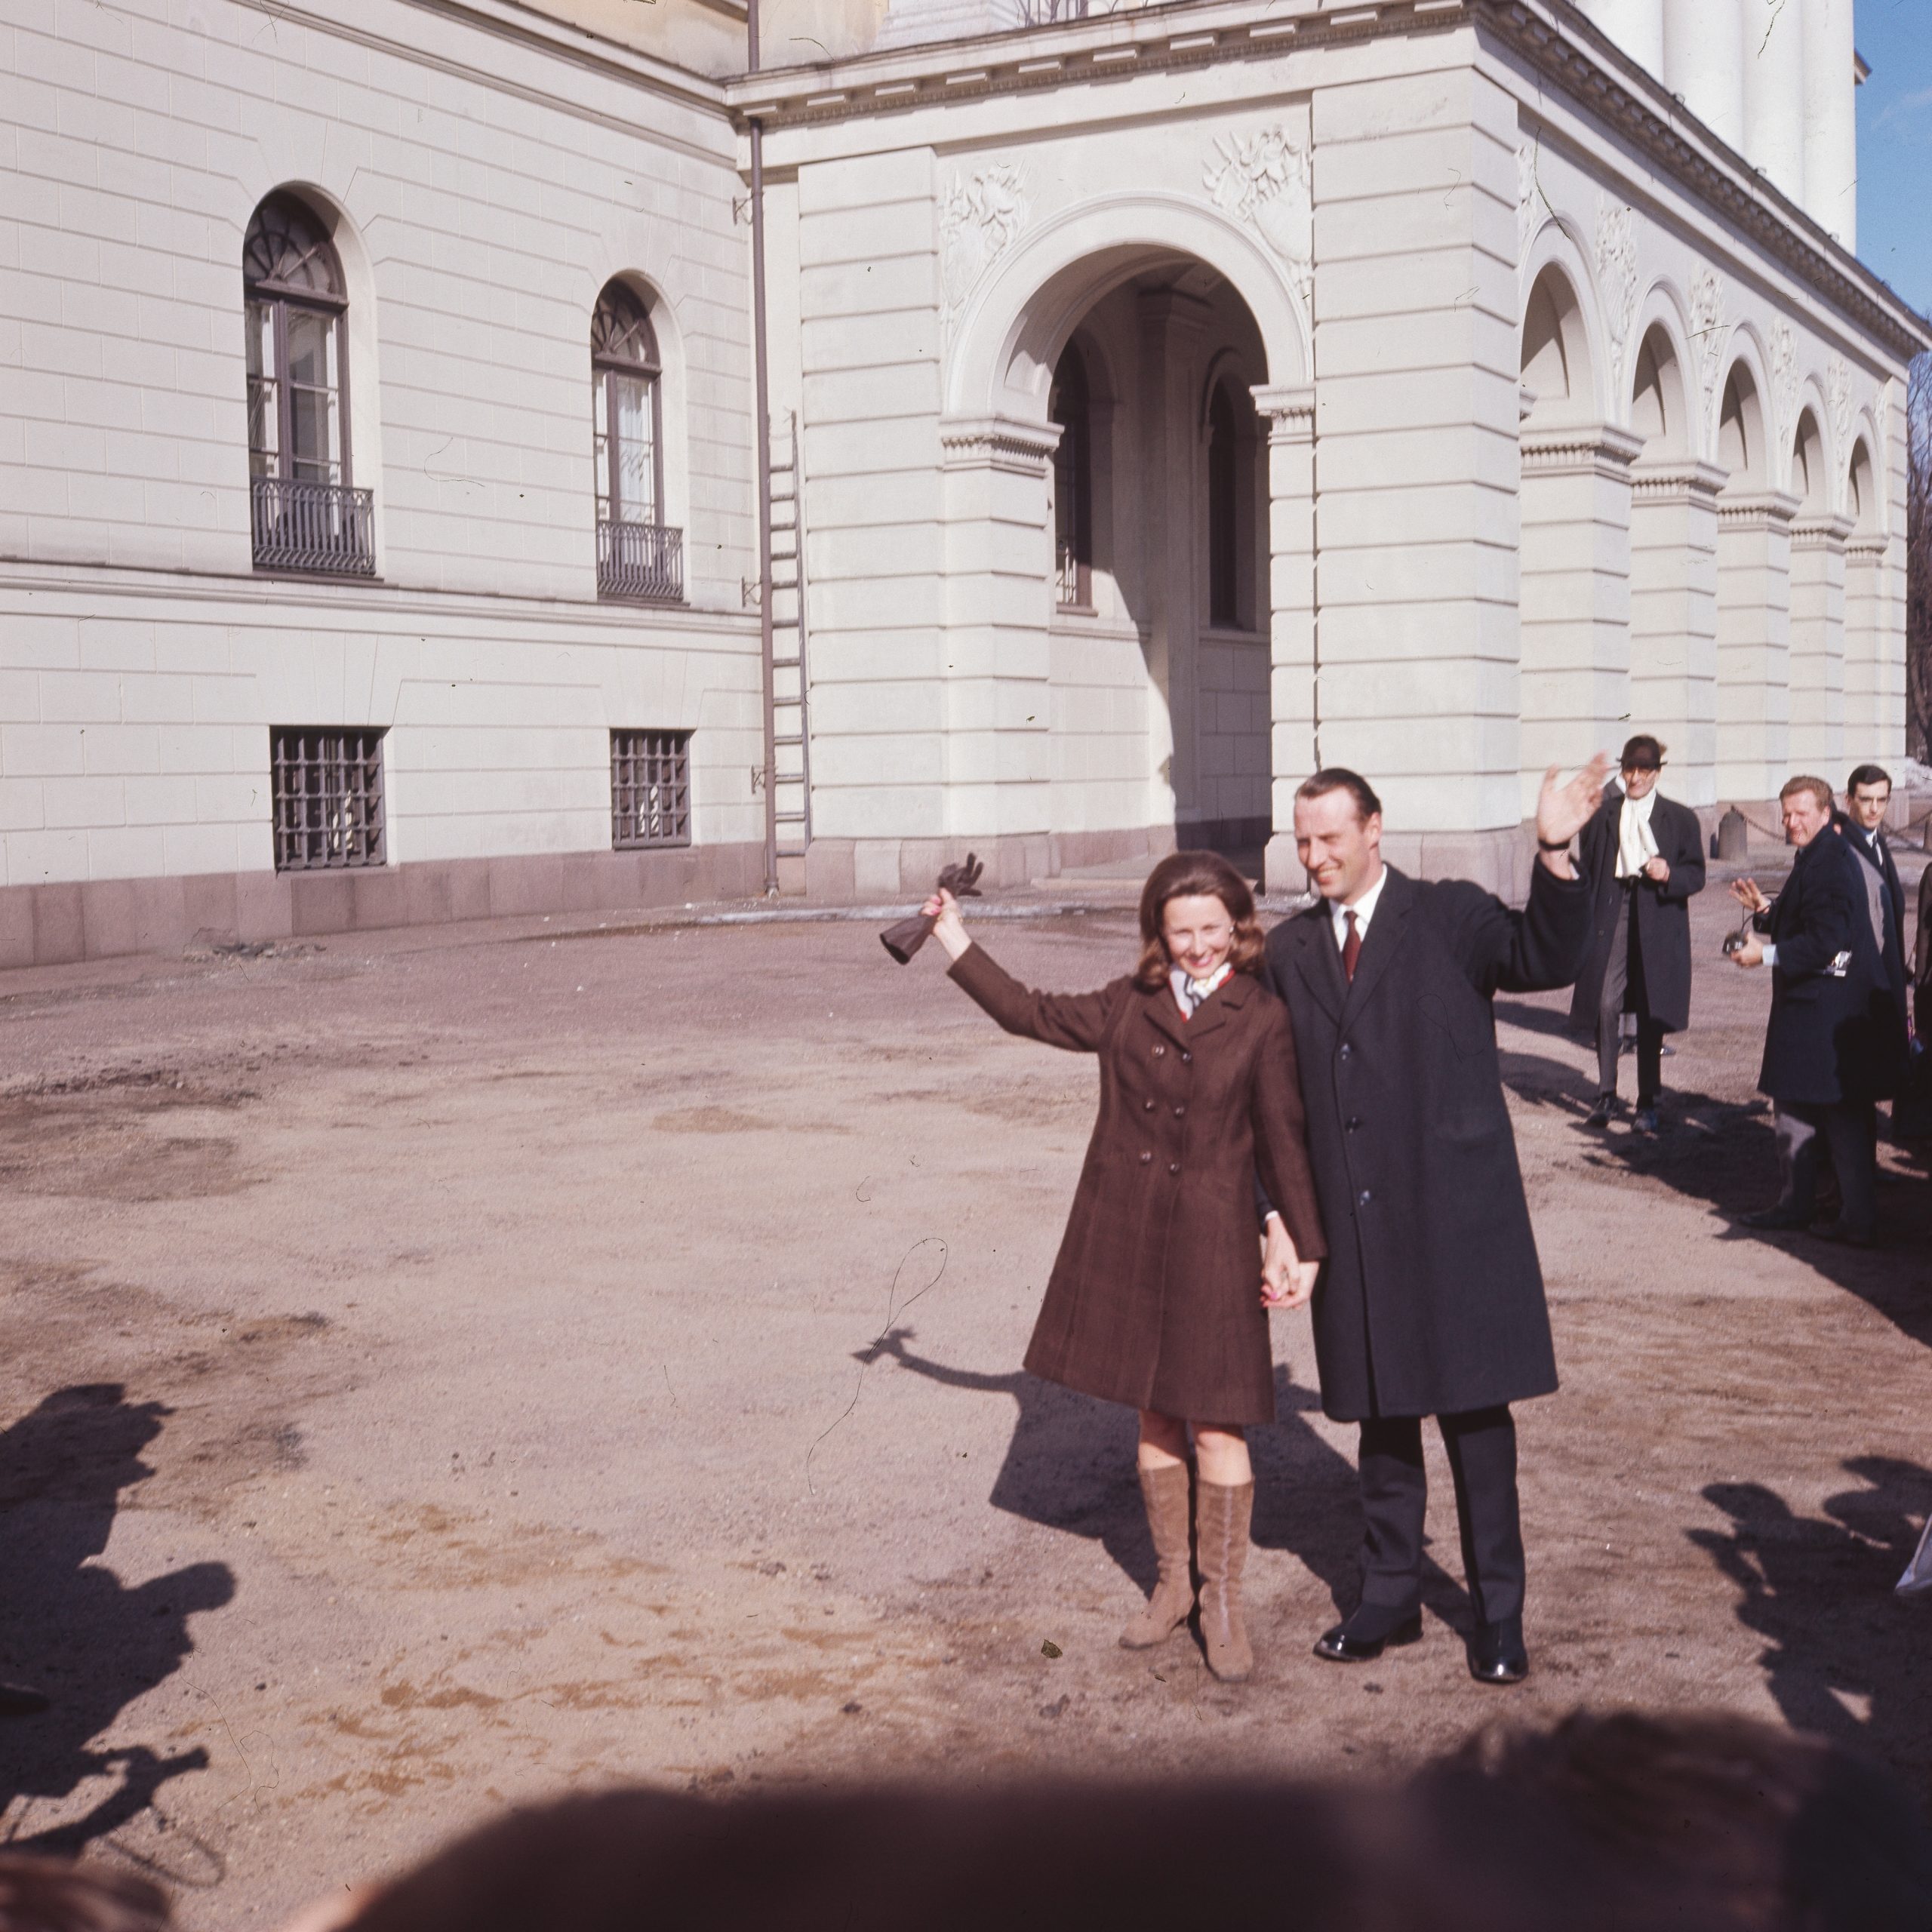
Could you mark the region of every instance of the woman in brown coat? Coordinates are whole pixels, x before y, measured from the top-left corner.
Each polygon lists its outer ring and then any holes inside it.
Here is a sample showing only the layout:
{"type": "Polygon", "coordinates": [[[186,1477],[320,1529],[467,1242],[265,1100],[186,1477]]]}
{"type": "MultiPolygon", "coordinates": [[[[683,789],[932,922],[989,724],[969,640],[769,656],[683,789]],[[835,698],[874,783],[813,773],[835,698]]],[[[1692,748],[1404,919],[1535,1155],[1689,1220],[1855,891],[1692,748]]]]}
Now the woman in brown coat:
{"type": "Polygon", "coordinates": [[[1202,1635],[1209,1666],[1221,1678],[1241,1679],[1253,1668],[1238,1600],[1252,1511],[1253,1479],[1243,1426],[1275,1419],[1274,1382],[1266,1309],[1305,1303],[1325,1248],[1315,1199],[1287,1011],[1257,980],[1263,941],[1248,885],[1216,854],[1174,854],[1153,869],[1140,900],[1143,954],[1136,973],[1084,995],[1048,995],[1020,986],[970,940],[950,892],[927,902],[955,981],[1008,1032],[1100,1057],[1100,1107],[1070,1217],[1024,1364],[1032,1374],[1140,1411],[1139,1475],[1160,1572],[1152,1598],[1120,1637],[1128,1648],[1166,1640],[1195,1607],[1189,1569],[1189,1435],[1198,1475],[1194,1512],[1202,1635]],[[1289,1256],[1275,1277],[1263,1281],[1254,1192],[1257,1169],[1291,1238],[1289,1256]]]}

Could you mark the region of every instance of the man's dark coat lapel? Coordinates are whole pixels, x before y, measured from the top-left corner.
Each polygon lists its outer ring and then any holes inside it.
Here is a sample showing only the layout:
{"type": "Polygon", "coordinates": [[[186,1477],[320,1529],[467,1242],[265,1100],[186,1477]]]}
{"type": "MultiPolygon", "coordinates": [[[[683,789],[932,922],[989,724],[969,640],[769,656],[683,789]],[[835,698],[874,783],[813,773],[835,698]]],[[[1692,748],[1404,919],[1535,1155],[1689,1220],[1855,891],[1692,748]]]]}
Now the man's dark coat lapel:
{"type": "Polygon", "coordinates": [[[1331,912],[1323,901],[1295,922],[1295,964],[1298,973],[1320,1005],[1332,1020],[1340,1022],[1349,988],[1334,939],[1331,912]]]}

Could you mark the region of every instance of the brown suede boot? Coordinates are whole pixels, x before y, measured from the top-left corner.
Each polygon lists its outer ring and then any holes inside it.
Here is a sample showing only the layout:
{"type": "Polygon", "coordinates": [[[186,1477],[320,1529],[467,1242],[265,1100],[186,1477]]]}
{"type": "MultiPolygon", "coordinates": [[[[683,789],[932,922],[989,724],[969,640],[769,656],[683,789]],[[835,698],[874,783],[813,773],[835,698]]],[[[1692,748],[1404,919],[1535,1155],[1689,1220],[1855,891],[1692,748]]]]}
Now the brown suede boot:
{"type": "Polygon", "coordinates": [[[1164,1641],[1188,1617],[1195,1601],[1190,1571],[1189,1505],[1190,1473],[1186,1464],[1177,1464],[1157,1468],[1140,1468],[1139,1476],[1147,1518],[1158,1563],[1158,1580],[1146,1606],[1121,1631],[1119,1644],[1131,1649],[1150,1647],[1164,1641]]]}
{"type": "Polygon", "coordinates": [[[1238,1682],[1251,1675],[1254,1660],[1242,1620],[1240,1598],[1241,1582],[1250,1538],[1254,1484],[1251,1482],[1233,1486],[1200,1483],[1197,1488],[1197,1549],[1201,1577],[1200,1622],[1208,1667],[1217,1679],[1238,1682]]]}

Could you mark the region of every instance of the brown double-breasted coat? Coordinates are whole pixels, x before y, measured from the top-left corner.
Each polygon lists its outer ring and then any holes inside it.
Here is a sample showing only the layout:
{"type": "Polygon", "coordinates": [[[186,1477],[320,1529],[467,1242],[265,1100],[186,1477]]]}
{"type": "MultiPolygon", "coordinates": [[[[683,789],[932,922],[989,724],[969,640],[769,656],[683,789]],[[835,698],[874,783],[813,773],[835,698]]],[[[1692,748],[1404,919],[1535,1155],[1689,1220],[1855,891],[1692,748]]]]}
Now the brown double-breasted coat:
{"type": "Polygon", "coordinates": [[[1008,1032],[1099,1057],[1100,1106],[1067,1226],[1025,1360],[1029,1371],[1086,1393],[1176,1417],[1234,1424],[1274,1420],[1274,1386],[1266,1312],[1262,1308],[1254,1184],[1257,1169],[1304,1260],[1326,1254],[1308,1155],[1293,1037],[1285,1007],[1250,975],[1232,974],[1191,1018],[1184,1018],[1171,989],[1144,990],[1125,977],[1090,994],[1063,995],[1033,991],[1014,981],[976,943],[951,968],[952,977],[1008,1032]]]}

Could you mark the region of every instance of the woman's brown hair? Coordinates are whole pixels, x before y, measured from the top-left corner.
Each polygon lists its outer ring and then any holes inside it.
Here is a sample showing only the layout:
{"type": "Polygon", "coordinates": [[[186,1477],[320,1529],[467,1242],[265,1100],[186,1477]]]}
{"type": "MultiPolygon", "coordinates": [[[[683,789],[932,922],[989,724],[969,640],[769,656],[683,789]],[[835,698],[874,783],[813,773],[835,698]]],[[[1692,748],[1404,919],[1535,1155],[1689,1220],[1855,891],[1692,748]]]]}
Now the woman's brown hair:
{"type": "Polygon", "coordinates": [[[1145,990],[1155,991],[1166,985],[1171,966],[1163,936],[1163,916],[1167,903],[1179,897],[1218,897],[1227,910],[1235,928],[1229,958],[1237,971],[1259,973],[1264,940],[1249,884],[1230,863],[1212,851],[1198,851],[1174,853],[1157,863],[1146,881],[1140,903],[1140,924],[1144,946],[1134,974],[1135,983],[1145,990]]]}

